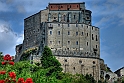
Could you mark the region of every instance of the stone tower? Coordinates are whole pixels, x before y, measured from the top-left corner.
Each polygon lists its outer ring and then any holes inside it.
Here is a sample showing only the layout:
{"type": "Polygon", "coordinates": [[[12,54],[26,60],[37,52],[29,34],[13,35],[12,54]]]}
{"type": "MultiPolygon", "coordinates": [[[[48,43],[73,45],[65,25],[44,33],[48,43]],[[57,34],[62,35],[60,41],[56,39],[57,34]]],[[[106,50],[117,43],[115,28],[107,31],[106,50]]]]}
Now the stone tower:
{"type": "Polygon", "coordinates": [[[97,80],[101,79],[100,78],[100,45],[99,28],[94,26],[92,26],[91,15],[92,12],[91,11],[86,9],[85,7],[85,3],[84,2],[80,3],[49,3],[48,7],[45,9],[35,14],[24,19],[24,39],[23,44],[17,45],[16,48],[16,60],[18,61],[20,56],[22,52],[30,48],[37,47],[39,48],[38,51],[40,57],[40,54],[43,50],[44,46],[48,45],[47,46],[51,49],[53,53],[60,62],[62,66],[63,70],[63,72],[68,72],[74,74],[78,73],[83,74],[90,74],[97,80]]]}

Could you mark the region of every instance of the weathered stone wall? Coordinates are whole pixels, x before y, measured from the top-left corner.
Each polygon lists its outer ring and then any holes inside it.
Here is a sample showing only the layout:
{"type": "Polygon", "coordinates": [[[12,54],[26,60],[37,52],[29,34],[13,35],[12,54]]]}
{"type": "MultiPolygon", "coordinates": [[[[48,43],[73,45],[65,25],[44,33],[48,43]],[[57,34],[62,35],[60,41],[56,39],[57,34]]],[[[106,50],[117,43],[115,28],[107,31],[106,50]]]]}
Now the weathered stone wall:
{"type": "Polygon", "coordinates": [[[88,57],[99,57],[100,53],[100,45],[98,36],[99,38],[99,29],[95,27],[84,24],[79,24],[79,23],[77,24],[73,23],[75,24],[68,23],[70,24],[64,23],[48,23],[48,42],[47,42],[49,47],[50,47],[55,55],[58,51],[60,53],[56,55],[62,55],[64,55],[62,54],[67,55],[62,52],[66,52],[66,53],[71,55],[72,54],[70,53],[71,51],[73,56],[76,52],[76,56],[78,52],[78,55],[80,55],[88,57]],[[49,28],[49,26],[51,26],[54,28],[49,28]]]}
{"type": "Polygon", "coordinates": [[[101,79],[100,78],[100,70],[99,59],[95,58],[87,58],[73,57],[65,57],[61,56],[63,57],[59,56],[56,56],[57,60],[58,59],[62,66],[63,70],[63,72],[68,72],[74,74],[78,73],[79,74],[84,74],[82,75],[90,74],[97,80],[101,79]]]}
{"type": "Polygon", "coordinates": [[[48,19],[48,9],[45,10],[41,11],[29,17],[24,20],[24,43],[23,41],[24,45],[24,50],[29,48],[32,47],[39,46],[40,42],[41,44],[42,38],[42,33],[44,32],[43,28],[44,24],[43,27],[41,23],[44,22],[46,22],[48,19]]]}

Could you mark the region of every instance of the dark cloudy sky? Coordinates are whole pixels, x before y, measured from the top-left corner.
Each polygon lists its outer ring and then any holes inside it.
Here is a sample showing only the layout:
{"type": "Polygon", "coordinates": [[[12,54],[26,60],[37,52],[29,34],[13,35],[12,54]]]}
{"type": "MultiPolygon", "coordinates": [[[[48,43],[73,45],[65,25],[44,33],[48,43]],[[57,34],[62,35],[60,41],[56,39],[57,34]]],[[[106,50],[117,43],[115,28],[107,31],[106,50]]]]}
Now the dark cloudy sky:
{"type": "Polygon", "coordinates": [[[40,11],[41,10],[45,9],[49,2],[85,2],[86,6],[86,9],[88,9],[92,11],[92,25],[100,28],[100,50],[101,58],[104,59],[105,63],[114,71],[124,66],[123,62],[124,62],[124,39],[124,16],[124,0],[0,0],[0,51],[2,51],[4,55],[5,54],[9,53],[7,54],[15,55],[15,47],[17,44],[21,44],[23,40],[24,18],[25,18],[40,11]]]}

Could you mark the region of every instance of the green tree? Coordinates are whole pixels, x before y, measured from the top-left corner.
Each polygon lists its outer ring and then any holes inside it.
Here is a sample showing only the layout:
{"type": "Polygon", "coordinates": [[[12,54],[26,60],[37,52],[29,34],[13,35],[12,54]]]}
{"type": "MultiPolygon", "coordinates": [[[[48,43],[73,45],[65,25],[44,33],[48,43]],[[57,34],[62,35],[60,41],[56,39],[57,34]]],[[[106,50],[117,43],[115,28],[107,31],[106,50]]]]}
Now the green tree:
{"type": "Polygon", "coordinates": [[[62,68],[60,66],[62,65],[60,63],[52,53],[51,49],[47,46],[46,47],[45,45],[44,50],[43,52],[40,60],[41,60],[42,67],[44,68],[48,68],[52,67],[53,69],[50,71],[62,71],[62,68]]]}

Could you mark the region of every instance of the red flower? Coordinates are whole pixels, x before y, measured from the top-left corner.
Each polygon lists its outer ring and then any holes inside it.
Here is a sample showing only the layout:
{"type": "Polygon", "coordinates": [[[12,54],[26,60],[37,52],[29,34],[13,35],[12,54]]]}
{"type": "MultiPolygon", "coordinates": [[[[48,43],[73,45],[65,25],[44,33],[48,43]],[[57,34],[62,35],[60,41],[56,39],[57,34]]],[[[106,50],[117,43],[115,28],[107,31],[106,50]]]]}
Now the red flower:
{"type": "Polygon", "coordinates": [[[16,77],[16,74],[13,72],[9,72],[9,76],[13,79],[17,78],[16,77]]]}
{"type": "Polygon", "coordinates": [[[14,65],[14,62],[10,61],[12,62],[9,62],[10,65],[14,65]]]}
{"type": "Polygon", "coordinates": [[[0,83],[5,83],[5,81],[4,80],[0,80],[0,83]]]}
{"type": "Polygon", "coordinates": [[[25,83],[24,80],[24,78],[19,78],[17,83],[25,83]]]}
{"type": "Polygon", "coordinates": [[[27,78],[25,82],[26,83],[33,83],[32,78],[27,78]]]}
{"type": "Polygon", "coordinates": [[[3,59],[6,60],[11,60],[13,58],[8,54],[6,54],[3,59]]]}
{"type": "Polygon", "coordinates": [[[2,65],[5,65],[6,63],[7,62],[2,62],[2,65]]]}
{"type": "Polygon", "coordinates": [[[5,71],[0,71],[0,74],[5,74],[7,72],[5,71]]]}

